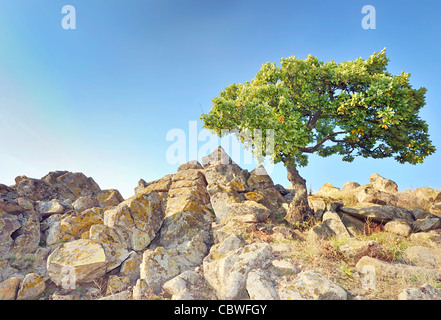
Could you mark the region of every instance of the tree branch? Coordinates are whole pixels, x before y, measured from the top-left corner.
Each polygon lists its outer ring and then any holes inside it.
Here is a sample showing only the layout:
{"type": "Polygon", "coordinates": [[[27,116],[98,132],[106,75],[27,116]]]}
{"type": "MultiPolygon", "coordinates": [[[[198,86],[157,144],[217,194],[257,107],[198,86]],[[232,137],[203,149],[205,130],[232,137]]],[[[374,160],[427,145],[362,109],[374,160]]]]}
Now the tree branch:
{"type": "MultiPolygon", "coordinates": [[[[329,134],[323,139],[313,147],[303,148],[299,148],[300,151],[307,153],[312,153],[318,150],[322,144],[323,145],[326,141],[330,140],[334,142],[334,138],[333,140],[332,137],[337,135],[345,133],[345,131],[341,131],[335,133],[329,134]]],[[[345,142],[347,141],[341,140],[345,142]]]]}

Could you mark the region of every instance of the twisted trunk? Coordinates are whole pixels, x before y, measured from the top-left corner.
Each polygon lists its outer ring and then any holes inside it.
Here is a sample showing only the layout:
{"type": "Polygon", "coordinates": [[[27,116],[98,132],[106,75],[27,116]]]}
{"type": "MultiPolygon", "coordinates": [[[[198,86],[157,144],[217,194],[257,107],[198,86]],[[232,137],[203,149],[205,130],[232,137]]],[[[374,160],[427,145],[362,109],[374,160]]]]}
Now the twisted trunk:
{"type": "Polygon", "coordinates": [[[286,165],[288,175],[287,178],[291,182],[294,192],[294,197],[290,205],[287,213],[285,217],[285,220],[292,224],[303,221],[311,214],[311,210],[308,203],[308,193],[306,185],[306,180],[301,177],[298,172],[296,168],[286,165]]]}

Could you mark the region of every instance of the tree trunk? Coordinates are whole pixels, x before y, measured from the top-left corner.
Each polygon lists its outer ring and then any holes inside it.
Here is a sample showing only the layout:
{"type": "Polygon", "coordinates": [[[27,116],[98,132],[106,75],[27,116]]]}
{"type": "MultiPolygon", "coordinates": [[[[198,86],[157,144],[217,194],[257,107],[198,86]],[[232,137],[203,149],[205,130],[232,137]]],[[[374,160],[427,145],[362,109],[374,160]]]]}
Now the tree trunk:
{"type": "Polygon", "coordinates": [[[311,210],[308,203],[308,193],[306,185],[306,180],[301,177],[295,167],[291,167],[287,165],[288,180],[291,182],[294,192],[294,197],[290,205],[287,213],[285,217],[285,220],[292,224],[304,221],[307,217],[311,215],[311,210]]]}

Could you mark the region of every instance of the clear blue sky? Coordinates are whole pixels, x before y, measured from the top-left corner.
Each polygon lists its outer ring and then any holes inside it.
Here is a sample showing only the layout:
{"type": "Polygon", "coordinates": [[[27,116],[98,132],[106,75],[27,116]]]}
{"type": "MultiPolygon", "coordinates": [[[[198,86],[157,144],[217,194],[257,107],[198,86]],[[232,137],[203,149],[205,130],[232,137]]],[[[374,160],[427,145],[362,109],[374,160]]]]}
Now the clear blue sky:
{"type": "MultiPolygon", "coordinates": [[[[198,121],[202,110],[209,112],[212,98],[231,83],[240,83],[252,79],[262,63],[294,55],[304,59],[309,53],[324,61],[334,59],[339,62],[367,56],[386,47],[390,59],[389,71],[394,74],[404,71],[412,73],[411,82],[413,87],[427,87],[427,104],[420,115],[429,123],[432,141],[437,148],[441,148],[440,78],[441,70],[441,40],[440,1],[376,1],[372,0],[320,1],[280,1],[238,0],[208,1],[130,0],[1,0],[0,5],[0,183],[13,185],[15,176],[24,175],[39,178],[53,170],[80,171],[94,178],[102,188],[118,188],[125,197],[131,196],[139,178],[153,180],[176,171],[177,165],[166,163],[166,151],[173,143],[166,141],[166,133],[175,127],[188,133],[189,121],[198,121]],[[363,30],[361,9],[366,3],[376,7],[376,30],[363,30]],[[64,30],[61,26],[63,5],[73,5],[76,9],[76,30],[64,30]]],[[[441,158],[439,150],[420,166],[401,165],[392,160],[357,159],[349,165],[336,156],[324,159],[312,156],[308,167],[301,168],[300,173],[316,191],[327,181],[339,187],[346,181],[369,182],[368,176],[376,172],[397,182],[401,190],[426,186],[441,188],[441,158]]],[[[278,164],[272,174],[275,183],[288,184],[284,167],[278,164]]],[[[251,170],[254,165],[242,165],[251,170]]]]}

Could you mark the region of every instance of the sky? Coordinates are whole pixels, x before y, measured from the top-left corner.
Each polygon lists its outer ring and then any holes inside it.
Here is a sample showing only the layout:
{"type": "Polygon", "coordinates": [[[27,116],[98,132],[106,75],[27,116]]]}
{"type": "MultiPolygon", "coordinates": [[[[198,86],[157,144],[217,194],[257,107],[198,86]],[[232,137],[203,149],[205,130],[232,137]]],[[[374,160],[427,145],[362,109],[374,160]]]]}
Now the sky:
{"type": "MultiPolygon", "coordinates": [[[[210,138],[203,139],[204,133],[199,117],[211,109],[211,99],[232,83],[242,83],[253,78],[262,64],[268,61],[278,63],[282,57],[296,56],[305,59],[310,53],[325,62],[333,59],[338,62],[368,57],[386,47],[389,62],[388,71],[394,75],[404,71],[412,74],[410,81],[414,88],[427,87],[426,104],[419,115],[428,122],[432,143],[441,149],[440,77],[441,71],[441,21],[439,17],[441,2],[428,0],[410,1],[341,0],[337,1],[257,0],[187,0],[1,0],[0,5],[0,183],[13,186],[15,177],[21,175],[39,178],[54,170],[67,170],[91,176],[104,189],[117,188],[125,198],[132,196],[139,179],[151,181],[176,171],[179,164],[166,158],[177,139],[169,139],[177,131],[185,143],[185,160],[200,159],[210,138]],[[376,29],[362,29],[362,8],[366,5],[374,5],[376,16],[376,29]],[[61,11],[66,4],[75,7],[75,29],[63,29],[62,22],[67,15],[61,11]]],[[[376,173],[395,181],[401,190],[426,186],[441,189],[441,155],[438,151],[419,165],[402,165],[391,159],[378,160],[357,158],[351,163],[342,162],[339,156],[324,158],[310,156],[308,166],[298,169],[310,188],[316,192],[325,182],[340,187],[346,180],[366,184],[370,175],[376,173]]],[[[275,183],[289,186],[284,165],[278,164],[269,172],[275,183]]],[[[233,159],[244,169],[252,170],[257,164],[247,162],[240,156],[233,159]]]]}

